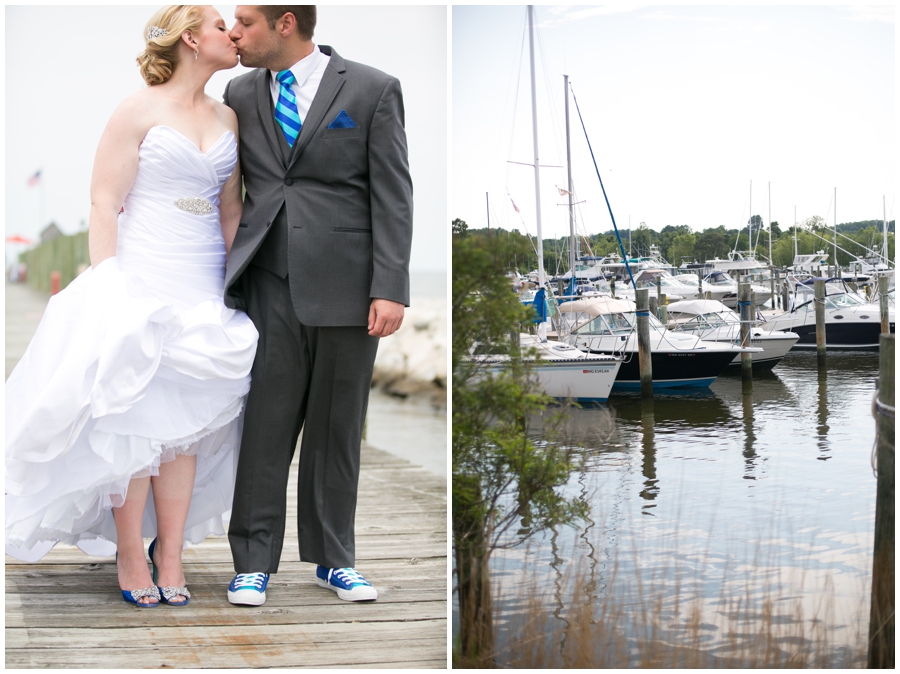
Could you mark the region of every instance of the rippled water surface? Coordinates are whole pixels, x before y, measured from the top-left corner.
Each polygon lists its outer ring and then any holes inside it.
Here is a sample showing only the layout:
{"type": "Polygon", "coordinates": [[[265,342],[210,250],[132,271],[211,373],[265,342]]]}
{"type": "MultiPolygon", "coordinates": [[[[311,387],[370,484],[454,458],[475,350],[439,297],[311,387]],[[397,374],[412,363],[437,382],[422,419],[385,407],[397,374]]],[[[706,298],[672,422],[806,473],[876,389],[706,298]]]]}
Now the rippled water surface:
{"type": "Polygon", "coordinates": [[[692,601],[702,607],[703,642],[714,649],[734,627],[726,619],[737,614],[721,598],[741,598],[743,610],[809,630],[823,624],[836,654],[856,645],[867,632],[876,485],[870,462],[876,428],[870,409],[878,370],[878,353],[828,353],[827,368],[819,371],[814,354],[790,353],[773,372],[755,375],[751,388],[743,385],[739,374],[720,377],[706,392],[690,395],[657,396],[651,403],[632,396],[613,396],[604,407],[572,410],[564,429],[570,442],[584,448],[587,468],[572,476],[567,489],[590,502],[590,521],[536,536],[525,546],[497,551],[492,559],[493,581],[500,590],[499,642],[506,640],[510,617],[534,594],[552,614],[548,629],[565,631],[574,599],[589,601],[598,614],[612,595],[633,606],[659,601],[664,625],[684,625],[684,605],[692,601]]]}

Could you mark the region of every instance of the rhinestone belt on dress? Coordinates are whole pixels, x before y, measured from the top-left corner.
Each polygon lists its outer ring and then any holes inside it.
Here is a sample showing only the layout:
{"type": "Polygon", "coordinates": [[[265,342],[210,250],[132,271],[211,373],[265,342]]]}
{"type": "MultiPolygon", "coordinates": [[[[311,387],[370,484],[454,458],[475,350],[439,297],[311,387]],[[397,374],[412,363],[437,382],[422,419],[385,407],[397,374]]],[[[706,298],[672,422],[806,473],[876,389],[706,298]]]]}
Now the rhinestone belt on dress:
{"type": "Polygon", "coordinates": [[[181,210],[197,215],[203,215],[211,213],[213,210],[213,204],[209,201],[205,199],[197,197],[191,198],[182,198],[175,201],[174,204],[181,210]]]}

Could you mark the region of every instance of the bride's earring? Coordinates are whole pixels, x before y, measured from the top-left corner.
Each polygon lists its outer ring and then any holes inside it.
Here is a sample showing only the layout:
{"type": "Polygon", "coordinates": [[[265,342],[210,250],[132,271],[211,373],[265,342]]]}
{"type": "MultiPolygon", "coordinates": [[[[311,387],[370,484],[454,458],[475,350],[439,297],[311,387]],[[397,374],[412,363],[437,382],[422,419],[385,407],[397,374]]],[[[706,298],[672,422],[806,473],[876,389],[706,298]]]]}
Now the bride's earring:
{"type": "Polygon", "coordinates": [[[199,49],[195,50],[195,60],[198,60],[199,54],[199,49]]]}

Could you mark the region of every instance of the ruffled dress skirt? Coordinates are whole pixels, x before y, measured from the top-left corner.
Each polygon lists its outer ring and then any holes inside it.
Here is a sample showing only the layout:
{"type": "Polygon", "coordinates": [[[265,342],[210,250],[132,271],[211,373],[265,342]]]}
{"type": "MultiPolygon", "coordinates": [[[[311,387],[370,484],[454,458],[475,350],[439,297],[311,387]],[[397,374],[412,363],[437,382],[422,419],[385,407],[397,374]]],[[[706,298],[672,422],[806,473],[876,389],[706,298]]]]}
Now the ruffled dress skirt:
{"type": "MultiPolygon", "coordinates": [[[[205,213],[185,210],[176,204],[179,198],[201,199],[213,207],[237,157],[232,134],[225,135],[205,154],[174,130],[155,126],[141,145],[138,177],[120,218],[117,255],[84,272],[50,301],[32,343],[6,383],[6,553],[23,561],[37,561],[58,542],[75,544],[91,555],[112,555],[115,551],[116,531],[111,509],[123,505],[131,478],[158,475],[160,465],[184,453],[197,455],[197,471],[184,542],[198,543],[210,534],[225,534],[224,519],[230,510],[241,435],[242,412],[258,335],[247,315],[223,305],[225,252],[216,207],[205,213]]],[[[147,539],[157,534],[152,488],[143,519],[142,535],[147,539]]]]}

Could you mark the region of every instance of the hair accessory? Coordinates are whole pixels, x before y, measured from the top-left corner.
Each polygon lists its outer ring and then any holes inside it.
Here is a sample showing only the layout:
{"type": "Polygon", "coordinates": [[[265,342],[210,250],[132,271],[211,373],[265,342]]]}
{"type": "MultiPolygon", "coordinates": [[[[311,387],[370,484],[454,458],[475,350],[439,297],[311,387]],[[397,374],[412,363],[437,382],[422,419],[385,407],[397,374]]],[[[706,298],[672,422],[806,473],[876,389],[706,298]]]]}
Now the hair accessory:
{"type": "Polygon", "coordinates": [[[149,40],[160,37],[166,36],[169,32],[165,29],[154,25],[147,28],[147,40],[149,40]]]}

